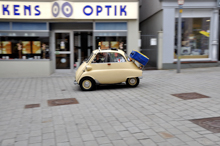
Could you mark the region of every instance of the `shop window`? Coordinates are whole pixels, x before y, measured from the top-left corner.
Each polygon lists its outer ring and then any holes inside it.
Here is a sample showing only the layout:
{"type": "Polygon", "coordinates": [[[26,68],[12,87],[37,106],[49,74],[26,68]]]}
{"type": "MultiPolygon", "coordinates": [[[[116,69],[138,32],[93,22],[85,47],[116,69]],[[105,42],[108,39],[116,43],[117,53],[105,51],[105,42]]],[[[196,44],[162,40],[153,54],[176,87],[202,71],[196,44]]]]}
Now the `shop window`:
{"type": "Polygon", "coordinates": [[[125,22],[97,22],[95,26],[95,30],[127,30],[127,23],[125,22]]]}
{"type": "Polygon", "coordinates": [[[22,22],[13,22],[12,25],[12,30],[47,30],[47,23],[36,23],[22,22]]]}
{"type": "MultiPolygon", "coordinates": [[[[183,18],[182,21],[182,33],[181,48],[180,52],[181,56],[182,59],[201,58],[209,58],[209,50],[210,22],[210,18],[183,18]]],[[[178,20],[176,17],[175,38],[175,43],[174,54],[174,58],[177,59],[178,33],[178,20]]]]}
{"type": "Polygon", "coordinates": [[[0,22],[0,30],[10,30],[10,23],[8,22],[0,22]]]}
{"type": "Polygon", "coordinates": [[[100,41],[101,43],[100,49],[106,49],[113,48],[120,49],[126,52],[127,47],[126,43],[127,45],[127,41],[126,37],[103,37],[105,36],[100,37],[96,36],[96,45],[97,47],[100,41]]]}
{"type": "Polygon", "coordinates": [[[0,37],[0,59],[48,59],[50,58],[49,47],[49,37],[0,37]]]}

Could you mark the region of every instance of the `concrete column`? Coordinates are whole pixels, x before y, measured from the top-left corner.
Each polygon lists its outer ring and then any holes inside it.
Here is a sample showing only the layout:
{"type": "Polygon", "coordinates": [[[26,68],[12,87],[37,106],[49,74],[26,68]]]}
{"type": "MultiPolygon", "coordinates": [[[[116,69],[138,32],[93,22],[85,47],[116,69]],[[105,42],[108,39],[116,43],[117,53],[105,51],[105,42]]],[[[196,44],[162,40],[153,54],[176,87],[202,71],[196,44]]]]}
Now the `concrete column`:
{"type": "Polygon", "coordinates": [[[214,30],[213,28],[211,33],[213,33],[211,43],[211,48],[212,46],[211,50],[211,54],[210,54],[212,58],[213,61],[217,61],[218,59],[217,55],[218,53],[218,28],[219,22],[218,24],[219,20],[219,16],[218,13],[219,15],[219,10],[217,9],[216,8],[213,12],[213,22],[214,30]]]}
{"type": "Polygon", "coordinates": [[[163,63],[173,63],[174,59],[174,47],[175,31],[175,9],[173,8],[168,8],[163,10],[163,37],[164,35],[163,42],[163,55],[162,59],[163,63]]]}
{"type": "Polygon", "coordinates": [[[157,57],[158,55],[157,60],[158,58],[157,63],[157,69],[161,70],[162,68],[162,61],[163,57],[162,59],[163,55],[163,31],[159,31],[158,34],[158,50],[157,54],[158,52],[157,57]]]}
{"type": "Polygon", "coordinates": [[[127,52],[128,56],[130,54],[132,50],[137,50],[139,51],[138,43],[139,37],[139,21],[137,20],[129,20],[127,24],[128,29],[127,36],[127,52]]]}

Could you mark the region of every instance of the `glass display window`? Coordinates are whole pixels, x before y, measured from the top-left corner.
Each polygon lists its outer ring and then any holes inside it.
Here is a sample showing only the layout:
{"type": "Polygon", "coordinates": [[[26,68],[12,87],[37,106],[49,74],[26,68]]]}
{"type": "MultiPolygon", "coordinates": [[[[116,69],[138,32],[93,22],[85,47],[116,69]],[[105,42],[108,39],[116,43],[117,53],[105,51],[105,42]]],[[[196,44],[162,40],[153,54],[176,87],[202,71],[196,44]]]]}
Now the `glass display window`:
{"type": "Polygon", "coordinates": [[[50,59],[49,42],[49,37],[15,37],[7,36],[3,36],[1,37],[0,38],[0,60],[3,59],[50,59]]]}
{"type": "MultiPolygon", "coordinates": [[[[201,58],[209,58],[209,48],[210,24],[210,18],[182,18],[182,33],[181,48],[180,52],[181,56],[182,59],[201,58]]],[[[178,18],[176,18],[175,33],[175,42],[174,55],[174,59],[177,59],[178,33],[178,18]]]]}

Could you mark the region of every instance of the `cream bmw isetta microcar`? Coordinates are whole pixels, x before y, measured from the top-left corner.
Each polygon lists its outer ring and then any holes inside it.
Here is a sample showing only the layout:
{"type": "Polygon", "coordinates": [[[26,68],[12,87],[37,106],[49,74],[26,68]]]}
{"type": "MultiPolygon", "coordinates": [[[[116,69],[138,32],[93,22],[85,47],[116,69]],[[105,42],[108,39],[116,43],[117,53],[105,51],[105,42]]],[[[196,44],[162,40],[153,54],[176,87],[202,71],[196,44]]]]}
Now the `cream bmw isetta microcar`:
{"type": "Polygon", "coordinates": [[[82,90],[86,91],[94,89],[96,85],[101,84],[114,84],[124,82],[130,87],[134,87],[138,86],[139,82],[139,78],[143,77],[142,76],[142,71],[134,62],[130,61],[129,57],[122,50],[114,49],[103,50],[97,49],[99,50],[94,50],[93,52],[88,59],[81,64],[77,70],[76,73],[74,84],[79,84],[82,90]]]}

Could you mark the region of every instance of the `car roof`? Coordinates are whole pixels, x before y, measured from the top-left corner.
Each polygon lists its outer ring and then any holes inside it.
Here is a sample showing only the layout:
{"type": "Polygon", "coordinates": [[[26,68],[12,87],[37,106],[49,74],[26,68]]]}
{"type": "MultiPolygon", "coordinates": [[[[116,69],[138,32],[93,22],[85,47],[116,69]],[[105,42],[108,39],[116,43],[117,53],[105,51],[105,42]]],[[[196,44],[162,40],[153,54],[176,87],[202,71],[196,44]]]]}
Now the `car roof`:
{"type": "Polygon", "coordinates": [[[94,54],[99,53],[111,52],[123,54],[125,52],[119,49],[99,49],[101,50],[97,49],[92,52],[94,53],[96,53],[94,54]]]}

